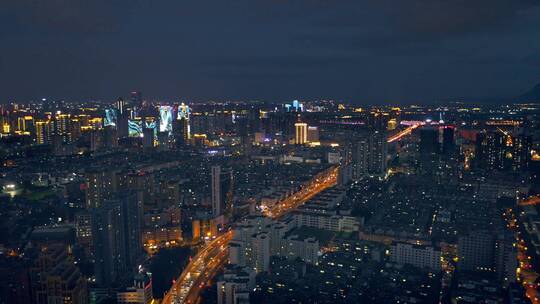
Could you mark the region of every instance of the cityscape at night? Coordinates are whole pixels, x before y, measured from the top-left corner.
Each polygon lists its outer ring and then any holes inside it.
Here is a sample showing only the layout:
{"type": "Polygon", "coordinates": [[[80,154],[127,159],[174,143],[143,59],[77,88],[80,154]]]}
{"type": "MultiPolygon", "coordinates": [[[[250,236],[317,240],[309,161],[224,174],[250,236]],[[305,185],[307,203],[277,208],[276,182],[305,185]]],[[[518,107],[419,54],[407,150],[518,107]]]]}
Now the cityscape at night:
{"type": "Polygon", "coordinates": [[[435,1],[241,1],[112,1],[19,1],[1,5],[0,101],[0,304],[260,304],[315,303],[540,304],[540,2],[515,0],[435,1]]]}

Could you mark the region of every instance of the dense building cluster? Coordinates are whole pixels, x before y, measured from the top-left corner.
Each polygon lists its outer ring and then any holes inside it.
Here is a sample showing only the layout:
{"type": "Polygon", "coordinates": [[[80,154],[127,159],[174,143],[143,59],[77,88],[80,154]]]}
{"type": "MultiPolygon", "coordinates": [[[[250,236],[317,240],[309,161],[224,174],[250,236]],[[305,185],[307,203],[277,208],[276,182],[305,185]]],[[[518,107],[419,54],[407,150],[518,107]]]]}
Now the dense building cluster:
{"type": "Polygon", "coordinates": [[[376,106],[363,108],[332,101],[271,103],[267,102],[164,102],[145,99],[140,92],[132,92],[129,97],[109,102],[74,103],[44,99],[34,103],[0,105],[0,213],[2,217],[0,243],[0,303],[192,303],[198,301],[209,303],[538,303],[540,243],[538,207],[540,203],[540,107],[535,104],[517,104],[504,107],[455,104],[432,106],[376,106]],[[168,267],[156,266],[166,257],[168,267]]]}

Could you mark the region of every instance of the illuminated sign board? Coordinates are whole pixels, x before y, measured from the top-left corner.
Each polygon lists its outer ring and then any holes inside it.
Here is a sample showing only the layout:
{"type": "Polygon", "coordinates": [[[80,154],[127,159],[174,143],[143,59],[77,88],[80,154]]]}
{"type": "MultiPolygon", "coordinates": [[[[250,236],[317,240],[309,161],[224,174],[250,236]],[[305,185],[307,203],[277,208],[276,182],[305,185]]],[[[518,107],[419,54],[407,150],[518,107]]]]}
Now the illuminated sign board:
{"type": "Polygon", "coordinates": [[[105,127],[108,126],[116,126],[117,124],[117,110],[115,109],[106,109],[105,112],[104,123],[103,123],[105,127]]]}
{"type": "Polygon", "coordinates": [[[172,132],[172,128],[173,108],[170,106],[161,106],[159,107],[160,119],[159,128],[159,132],[167,132],[171,133],[172,132]]]}
{"type": "Polygon", "coordinates": [[[140,137],[142,134],[142,122],[139,120],[128,120],[128,133],[129,137],[140,137]]]}

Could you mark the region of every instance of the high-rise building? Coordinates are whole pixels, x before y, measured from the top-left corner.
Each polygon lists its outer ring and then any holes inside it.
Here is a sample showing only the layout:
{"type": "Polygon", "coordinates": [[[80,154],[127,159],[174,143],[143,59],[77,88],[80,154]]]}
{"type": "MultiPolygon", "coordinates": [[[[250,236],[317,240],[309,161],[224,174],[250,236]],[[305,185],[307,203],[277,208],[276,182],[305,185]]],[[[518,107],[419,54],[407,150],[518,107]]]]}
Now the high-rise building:
{"type": "Polygon", "coordinates": [[[304,123],[299,122],[295,123],[295,144],[299,145],[306,144],[308,141],[308,125],[305,123],[304,123]]]}
{"type": "Polygon", "coordinates": [[[319,131],[318,127],[314,126],[309,126],[307,132],[307,142],[319,142],[319,131]]]}
{"type": "Polygon", "coordinates": [[[370,112],[367,118],[367,127],[371,130],[379,131],[383,131],[387,129],[390,117],[387,113],[377,112],[370,112]]]}
{"type": "Polygon", "coordinates": [[[420,131],[420,138],[419,151],[421,155],[429,155],[434,154],[439,152],[438,129],[434,128],[421,128],[420,131]]]}
{"type": "Polygon", "coordinates": [[[117,134],[118,138],[124,138],[129,136],[129,116],[125,112],[122,114],[118,115],[117,120],[117,127],[116,125],[117,130],[117,134]]]}
{"type": "Polygon", "coordinates": [[[153,148],[154,146],[154,130],[153,128],[149,128],[143,127],[142,140],[142,144],[143,148],[153,148]]]}
{"type": "Polygon", "coordinates": [[[96,151],[100,150],[104,147],[103,136],[103,130],[91,130],[90,133],[90,150],[92,151],[96,151]]]}
{"type": "Polygon", "coordinates": [[[61,137],[63,143],[67,143],[71,142],[72,139],[71,134],[71,115],[69,114],[58,113],[53,121],[53,133],[56,135],[61,137]]]}
{"type": "Polygon", "coordinates": [[[419,130],[419,139],[420,137],[419,145],[418,164],[420,169],[425,172],[432,172],[438,168],[437,164],[439,160],[441,151],[439,139],[439,129],[434,127],[424,127],[419,130]]]}
{"type": "Polygon", "coordinates": [[[353,166],[350,162],[349,164],[343,164],[339,167],[338,176],[338,186],[344,187],[345,186],[349,184],[353,179],[353,166]]]}
{"type": "Polygon", "coordinates": [[[495,246],[495,269],[499,280],[506,286],[515,283],[516,279],[516,269],[518,268],[517,247],[514,243],[515,243],[516,239],[515,235],[509,231],[503,231],[497,235],[495,246]]]}
{"type": "Polygon", "coordinates": [[[117,129],[112,126],[108,126],[103,128],[102,133],[103,140],[102,140],[104,148],[110,149],[118,147],[118,142],[117,129]]]}
{"type": "Polygon", "coordinates": [[[75,218],[75,228],[77,240],[78,244],[80,244],[88,248],[92,248],[92,218],[91,213],[87,211],[76,213],[75,218]]]}
{"type": "Polygon", "coordinates": [[[87,208],[96,208],[100,206],[105,199],[111,197],[112,194],[119,189],[118,180],[117,178],[118,170],[111,169],[107,168],[100,168],[96,169],[91,169],[86,172],[86,204],[87,208]]]}
{"type": "Polygon", "coordinates": [[[531,157],[532,143],[531,137],[525,134],[520,133],[516,134],[512,134],[499,130],[497,131],[486,131],[478,133],[476,137],[476,143],[474,159],[474,163],[477,168],[489,170],[506,170],[519,171],[527,168],[531,157]]]}
{"type": "Polygon", "coordinates": [[[121,271],[120,262],[120,244],[122,243],[120,229],[121,224],[119,219],[120,213],[119,206],[115,205],[103,205],[92,210],[92,236],[94,245],[93,250],[94,260],[94,273],[97,284],[103,287],[110,287],[117,280],[121,271]]]}
{"type": "Polygon", "coordinates": [[[120,192],[111,199],[106,201],[98,208],[92,209],[92,234],[94,249],[96,282],[101,286],[108,287],[112,286],[118,279],[125,275],[130,274],[142,252],[141,225],[142,209],[134,192],[120,192]]]}
{"type": "Polygon", "coordinates": [[[173,112],[173,108],[170,106],[166,105],[163,105],[159,106],[159,127],[158,131],[161,132],[165,132],[169,133],[172,132],[173,112]]]}
{"type": "Polygon", "coordinates": [[[50,140],[50,121],[46,120],[37,120],[35,124],[35,131],[36,143],[42,145],[40,144],[45,144],[49,142],[50,140]]]}
{"type": "Polygon", "coordinates": [[[9,134],[11,130],[9,115],[9,111],[3,111],[2,109],[2,114],[0,117],[0,133],[5,134],[9,134]]]}
{"type": "Polygon", "coordinates": [[[85,304],[89,303],[86,279],[81,274],[78,268],[71,261],[63,261],[46,273],[42,273],[40,286],[37,291],[38,299],[37,304],[63,303],[78,304],[85,304]]]}
{"type": "Polygon", "coordinates": [[[252,236],[252,241],[251,239],[252,244],[253,256],[253,267],[256,272],[265,272],[269,270],[270,256],[271,255],[270,250],[270,238],[268,232],[261,232],[252,236]]]}
{"type": "Polygon", "coordinates": [[[42,248],[30,272],[33,303],[40,304],[59,303],[88,304],[88,293],[86,281],[82,276],[79,270],[67,254],[67,249],[65,245],[55,244],[42,248]]]}
{"type": "Polygon", "coordinates": [[[368,174],[369,168],[369,162],[370,142],[368,137],[360,137],[352,145],[353,149],[352,154],[352,161],[353,179],[357,180],[364,176],[368,174]]]}
{"type": "Polygon", "coordinates": [[[177,146],[179,147],[183,146],[187,144],[190,137],[190,130],[189,121],[187,118],[183,117],[173,121],[172,130],[173,128],[173,135],[175,139],[177,146]]]}
{"type": "Polygon", "coordinates": [[[442,129],[443,136],[442,137],[442,152],[447,155],[454,153],[455,147],[454,128],[450,126],[447,126],[442,129]]]}
{"type": "Polygon", "coordinates": [[[476,138],[475,159],[475,163],[478,168],[486,169],[491,170],[500,170],[504,168],[505,153],[506,147],[506,142],[505,135],[498,132],[482,132],[477,134],[476,138]]]}
{"type": "MultiPolygon", "coordinates": [[[[74,142],[78,140],[82,135],[82,120],[79,118],[73,118],[70,123],[70,131],[71,141],[74,142]]],[[[102,122],[101,124],[102,120],[101,118],[97,118],[99,122],[99,126],[93,127],[94,130],[101,128],[102,122]]]]}
{"type": "Polygon", "coordinates": [[[126,104],[125,100],[121,97],[119,97],[116,102],[115,104],[115,108],[118,110],[118,114],[121,115],[123,115],[126,109],[126,104]]]}
{"type": "Polygon", "coordinates": [[[386,132],[382,131],[375,131],[370,134],[369,141],[369,163],[368,170],[370,174],[379,175],[385,174],[387,169],[387,139],[386,132]]]}
{"type": "Polygon", "coordinates": [[[212,205],[212,209],[214,217],[217,217],[221,215],[225,214],[228,208],[231,208],[232,201],[233,187],[233,174],[232,170],[228,169],[224,169],[220,166],[212,166],[211,171],[211,183],[212,191],[211,195],[212,205]]]}
{"type": "Polygon", "coordinates": [[[156,197],[155,187],[156,183],[154,174],[150,172],[139,172],[128,174],[126,179],[127,183],[126,188],[137,193],[138,199],[144,210],[155,209],[157,206],[155,197],[156,197]]]}
{"type": "Polygon", "coordinates": [[[294,101],[290,104],[284,104],[285,111],[288,112],[302,112],[304,109],[304,107],[302,103],[301,103],[297,100],[292,100],[294,101]]]}
{"type": "Polygon", "coordinates": [[[529,167],[529,162],[531,157],[532,145],[532,137],[525,134],[520,134],[512,137],[508,142],[508,150],[505,154],[505,157],[510,160],[509,169],[516,171],[525,169],[529,167]]]}
{"type": "Polygon", "coordinates": [[[271,244],[270,235],[265,229],[271,222],[271,220],[265,217],[259,216],[254,216],[248,218],[235,227],[233,240],[229,246],[229,259],[231,264],[243,267],[248,267],[256,272],[263,272],[268,270],[271,244]]]}
{"type": "Polygon", "coordinates": [[[17,122],[18,123],[17,130],[22,134],[28,134],[33,133],[34,129],[34,120],[32,116],[26,115],[27,116],[18,117],[17,122]]]}

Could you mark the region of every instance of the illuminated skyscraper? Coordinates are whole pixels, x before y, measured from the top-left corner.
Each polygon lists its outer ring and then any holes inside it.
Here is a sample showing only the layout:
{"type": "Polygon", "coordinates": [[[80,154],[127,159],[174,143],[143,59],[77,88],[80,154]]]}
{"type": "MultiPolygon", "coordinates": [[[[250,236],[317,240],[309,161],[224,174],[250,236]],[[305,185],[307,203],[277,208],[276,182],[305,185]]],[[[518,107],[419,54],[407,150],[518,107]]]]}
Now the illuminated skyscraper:
{"type": "Polygon", "coordinates": [[[116,102],[115,105],[116,109],[118,110],[118,114],[124,114],[125,109],[126,107],[126,103],[122,97],[119,97],[116,102]]]}
{"type": "Polygon", "coordinates": [[[308,125],[305,123],[297,122],[299,123],[295,123],[295,144],[299,145],[306,144],[307,142],[307,137],[308,125]]]}
{"type": "Polygon", "coordinates": [[[116,127],[118,122],[118,117],[119,111],[116,109],[105,109],[105,114],[103,122],[103,126],[105,127],[110,126],[116,127]]]}
{"type": "Polygon", "coordinates": [[[50,137],[50,121],[43,120],[37,120],[35,124],[36,133],[35,131],[36,140],[36,144],[45,144],[49,142],[50,137]]]}
{"type": "Polygon", "coordinates": [[[160,116],[159,125],[159,132],[168,132],[168,133],[172,132],[173,111],[171,106],[160,106],[159,109],[160,116]]]}
{"type": "Polygon", "coordinates": [[[178,107],[177,119],[181,119],[184,118],[189,120],[190,112],[190,107],[184,103],[181,103],[178,107]]]}
{"type": "Polygon", "coordinates": [[[27,134],[33,131],[34,129],[34,120],[32,116],[27,116],[29,115],[22,117],[20,117],[18,118],[17,123],[18,123],[17,130],[23,134],[27,134]]]}
{"type": "Polygon", "coordinates": [[[175,138],[176,144],[177,146],[181,146],[185,145],[188,141],[190,137],[190,133],[189,120],[185,118],[179,118],[181,119],[174,120],[173,123],[173,134],[175,138]]]}
{"type": "Polygon", "coordinates": [[[134,120],[128,120],[128,136],[131,137],[141,137],[141,136],[143,133],[143,123],[140,119],[136,119],[134,120]]]}
{"type": "Polygon", "coordinates": [[[304,109],[303,104],[298,101],[299,100],[295,100],[290,104],[286,104],[284,105],[286,113],[287,112],[302,112],[304,109]]]}
{"type": "Polygon", "coordinates": [[[190,110],[189,106],[184,103],[180,103],[182,104],[178,106],[176,118],[173,121],[172,130],[174,138],[175,136],[176,145],[180,147],[181,146],[185,145],[188,141],[190,137],[190,110]]]}
{"type": "Polygon", "coordinates": [[[53,122],[53,132],[56,136],[60,136],[62,140],[62,142],[66,143],[71,142],[71,118],[70,114],[66,114],[58,113],[55,117],[54,121],[53,122]]]}

